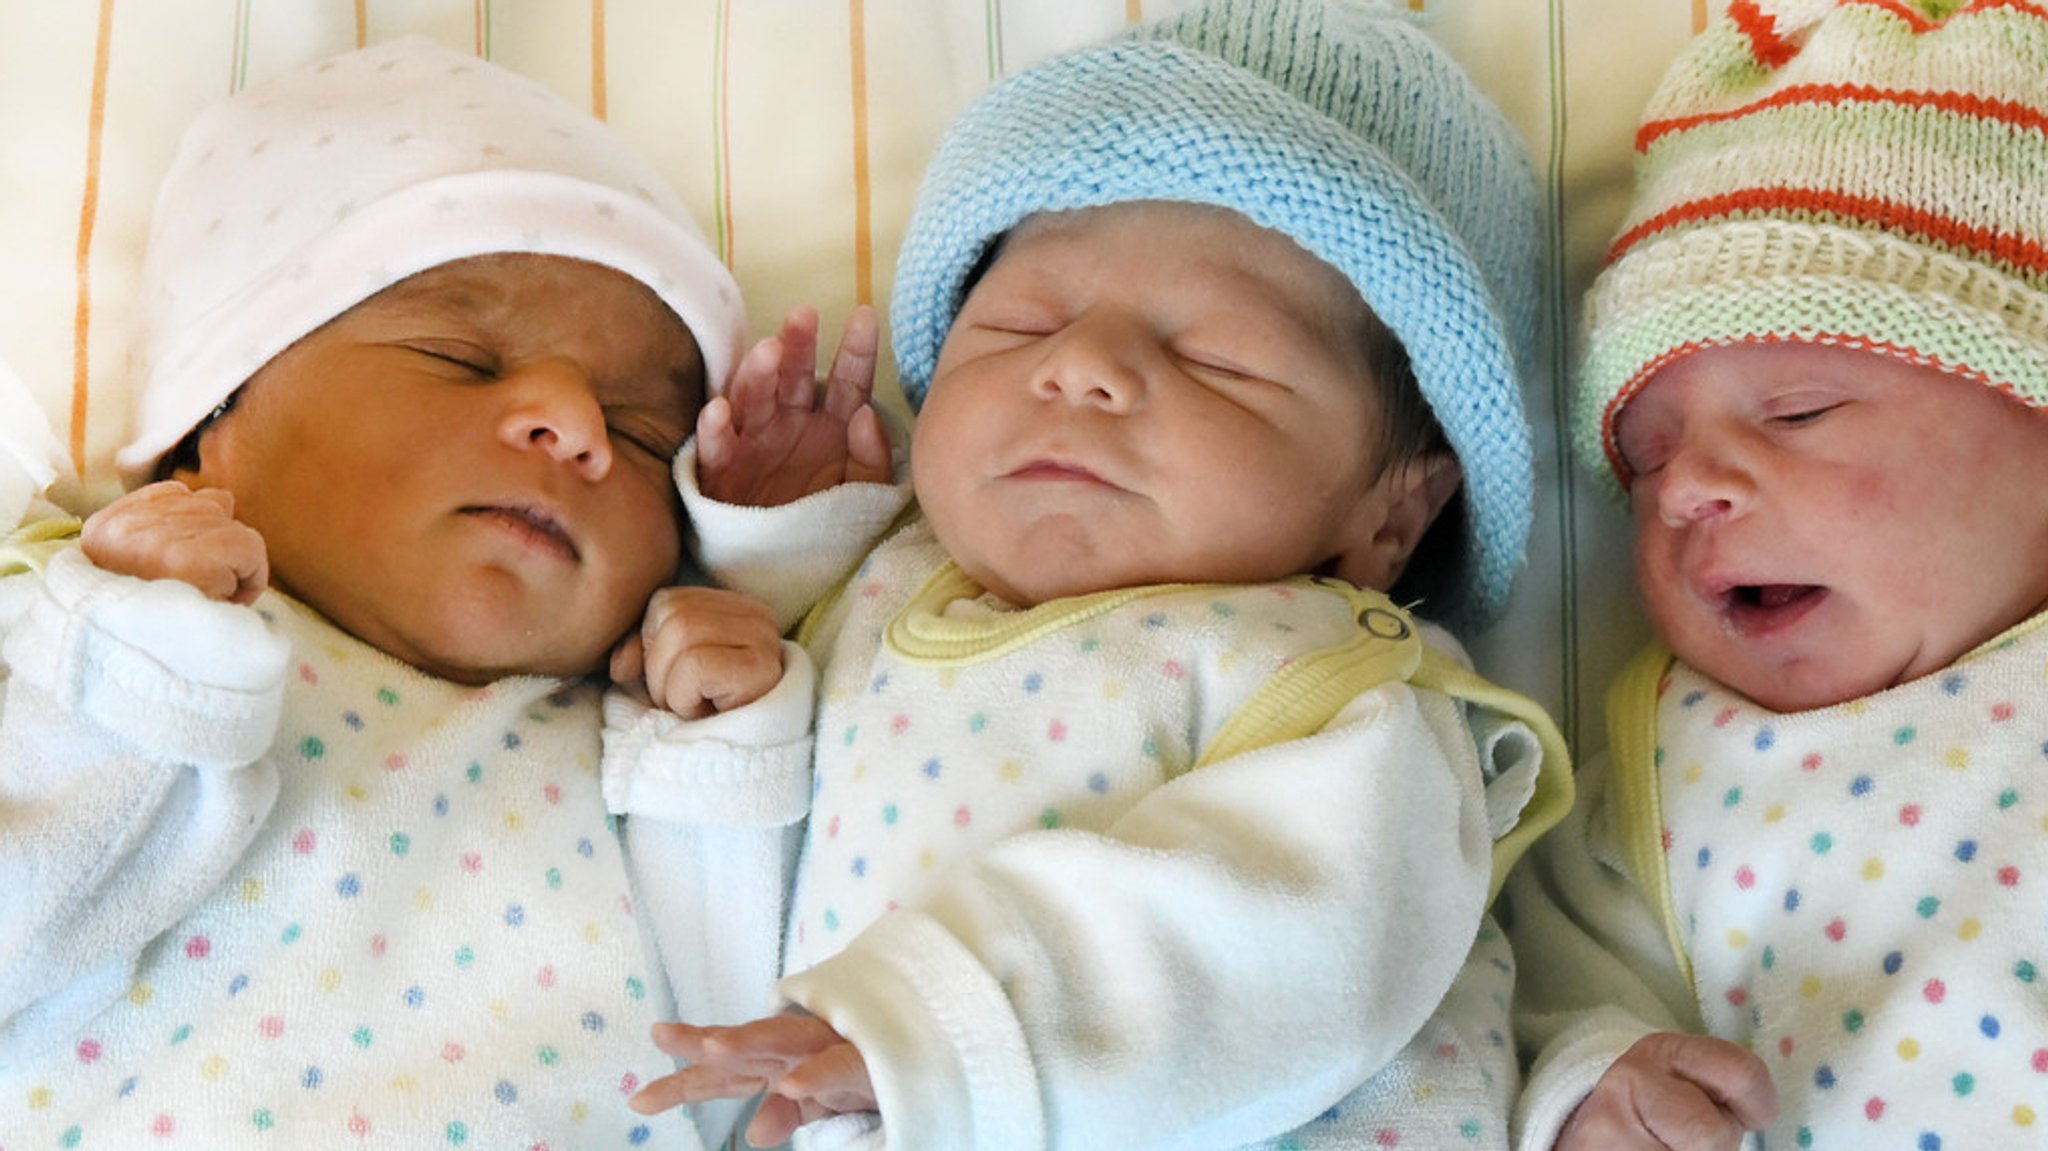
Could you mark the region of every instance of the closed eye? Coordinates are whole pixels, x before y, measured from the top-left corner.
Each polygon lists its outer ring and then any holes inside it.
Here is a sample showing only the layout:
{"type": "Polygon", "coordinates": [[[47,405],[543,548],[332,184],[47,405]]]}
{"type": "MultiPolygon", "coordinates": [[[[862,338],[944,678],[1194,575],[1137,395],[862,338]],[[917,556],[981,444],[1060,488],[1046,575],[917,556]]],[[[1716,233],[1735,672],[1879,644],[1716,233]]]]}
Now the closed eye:
{"type": "Polygon", "coordinates": [[[409,351],[460,369],[470,374],[481,377],[490,377],[498,374],[494,360],[481,349],[470,345],[416,342],[402,345],[409,351]]]}
{"type": "Polygon", "coordinates": [[[1012,322],[998,323],[983,322],[974,325],[974,330],[994,336],[1007,337],[1025,340],[1042,338],[1058,332],[1058,325],[1048,323],[1012,322]]]}
{"type": "Polygon", "coordinates": [[[662,461],[670,460],[680,450],[684,435],[643,415],[619,411],[607,411],[607,433],[614,440],[662,461]]]}
{"type": "Polygon", "coordinates": [[[1179,358],[1188,369],[1213,376],[1239,380],[1264,382],[1267,378],[1234,362],[1208,355],[1182,353],[1179,358]]]}
{"type": "Polygon", "coordinates": [[[1776,414],[1772,418],[1773,422],[1783,425],[1798,426],[1810,424],[1842,406],[1838,402],[1776,414]]]}
{"type": "Polygon", "coordinates": [[[1249,390],[1253,392],[1277,391],[1283,393],[1291,393],[1296,390],[1288,382],[1236,361],[1208,353],[1177,352],[1177,357],[1184,371],[1211,386],[1234,390],[1249,390]]]}

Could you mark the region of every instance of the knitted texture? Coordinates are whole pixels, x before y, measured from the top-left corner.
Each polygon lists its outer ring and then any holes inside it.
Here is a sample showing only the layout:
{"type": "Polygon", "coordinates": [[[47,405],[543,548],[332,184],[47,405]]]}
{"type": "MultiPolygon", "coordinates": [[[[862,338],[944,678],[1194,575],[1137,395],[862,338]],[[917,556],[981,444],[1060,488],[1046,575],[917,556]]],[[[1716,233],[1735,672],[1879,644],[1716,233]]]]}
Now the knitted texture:
{"type": "Polygon", "coordinates": [[[655,169],[606,127],[529,79],[414,36],[335,57],[246,90],[200,115],[185,134],[159,194],[143,271],[135,423],[116,461],[129,484],[147,479],[157,460],[274,355],[347,309],[405,277],[454,260],[492,253],[530,252],[582,259],[616,269],[645,283],[684,321],[700,347],[710,388],[722,387],[745,336],[740,291],[680,200],[655,169]]]}
{"type": "Polygon", "coordinates": [[[1742,342],[1793,341],[1869,349],[1998,387],[2037,407],[2048,403],[2048,8],[2032,0],[1733,0],[1725,18],[1705,31],[1671,67],[1649,106],[1637,138],[1637,182],[1631,210],[1586,301],[1587,347],[1575,397],[1574,434],[1583,461],[1605,460],[1623,486],[1630,479],[1613,440],[1621,408],[1660,368],[1697,349],[1742,342]]]}
{"type": "Polygon", "coordinates": [[[1463,466],[1467,510],[1464,552],[1443,572],[1413,572],[1403,589],[1422,592],[1425,612],[1462,632],[1478,631],[1497,615],[1523,558],[1531,519],[1532,461],[1517,365],[1533,362],[1539,233],[1535,185],[1517,135],[1448,56],[1392,9],[1362,0],[1219,0],[1112,41],[1032,68],[989,90],[952,127],[928,170],[906,231],[892,299],[892,334],[906,396],[920,403],[971,273],[993,240],[1033,213],[1148,200],[1217,204],[1287,236],[1346,275],[1406,348],[1423,393],[1463,466]]]}

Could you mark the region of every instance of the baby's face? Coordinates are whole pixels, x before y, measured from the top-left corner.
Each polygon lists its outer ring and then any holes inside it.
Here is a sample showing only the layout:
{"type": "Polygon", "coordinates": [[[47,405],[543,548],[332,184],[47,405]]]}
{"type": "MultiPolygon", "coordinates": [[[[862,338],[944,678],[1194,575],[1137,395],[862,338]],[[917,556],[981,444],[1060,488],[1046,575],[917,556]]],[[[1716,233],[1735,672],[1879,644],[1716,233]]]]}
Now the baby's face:
{"type": "Polygon", "coordinates": [[[2048,413],[2031,410],[1990,386],[1871,352],[1811,345],[1751,344],[1698,351],[1664,369],[1621,411],[1616,442],[1631,471],[1638,581],[1651,617],[1674,652],[1702,671],[1776,711],[1807,710],[1860,697],[1932,672],[2041,609],[2048,596],[2048,505],[2040,481],[2048,472],[2048,413]]]}
{"type": "Polygon", "coordinates": [[[267,541],[273,581],[361,639],[414,666],[459,682],[482,683],[509,673],[582,674],[602,667],[610,646],[637,623],[652,591],[675,576],[680,553],[680,510],[669,467],[701,404],[701,356],[683,324],[644,285],[616,271],[576,260],[501,254],[444,264],[383,291],[304,338],[262,368],[202,443],[200,471],[180,478],[233,493],[236,514],[267,541]]]}
{"type": "Polygon", "coordinates": [[[1363,340],[1365,305],[1342,275],[1284,237],[1225,210],[1180,204],[1138,203],[1033,218],[1012,232],[950,328],[915,428],[912,456],[916,494],[939,540],[970,576],[1009,602],[1025,605],[1105,589],[1175,581],[1254,582],[1336,567],[1359,583],[1392,577],[1341,562],[1383,513],[1382,486],[1374,478],[1381,414],[1363,340]]]}

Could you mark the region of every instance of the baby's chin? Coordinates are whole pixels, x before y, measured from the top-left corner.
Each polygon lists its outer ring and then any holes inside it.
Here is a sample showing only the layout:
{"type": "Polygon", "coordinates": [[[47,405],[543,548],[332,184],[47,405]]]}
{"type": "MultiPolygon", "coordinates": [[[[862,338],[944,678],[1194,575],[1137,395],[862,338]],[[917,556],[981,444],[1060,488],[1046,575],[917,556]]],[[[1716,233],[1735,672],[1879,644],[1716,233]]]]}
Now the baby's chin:
{"type": "Polygon", "coordinates": [[[357,605],[332,608],[309,602],[334,625],[397,660],[431,676],[465,686],[480,687],[518,675],[573,679],[606,671],[612,649],[634,621],[623,620],[612,634],[599,635],[597,625],[572,627],[558,619],[551,628],[531,619],[503,617],[491,612],[467,611],[382,613],[357,605]]]}
{"type": "Polygon", "coordinates": [[[1898,663],[1800,658],[1773,665],[1747,663],[1734,667],[1714,667],[1694,663],[1694,667],[1771,712],[1782,714],[1817,711],[1867,698],[1941,669],[1953,658],[1922,666],[1923,661],[1898,663]]]}

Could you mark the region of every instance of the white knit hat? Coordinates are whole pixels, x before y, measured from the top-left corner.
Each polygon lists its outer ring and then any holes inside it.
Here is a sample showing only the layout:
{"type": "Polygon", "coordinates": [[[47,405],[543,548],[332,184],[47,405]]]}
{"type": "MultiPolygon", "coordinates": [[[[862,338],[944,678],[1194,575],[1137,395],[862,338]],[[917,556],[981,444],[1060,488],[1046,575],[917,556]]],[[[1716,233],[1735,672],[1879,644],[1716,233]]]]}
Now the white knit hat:
{"type": "Polygon", "coordinates": [[[451,261],[492,253],[536,253],[581,259],[616,269],[646,284],[680,317],[700,346],[710,390],[722,388],[745,339],[740,291],[681,201],[655,169],[610,129],[531,80],[412,36],[336,57],[249,89],[200,115],[186,132],[159,195],[143,272],[142,321],[133,374],[140,381],[130,439],[116,458],[129,484],[147,481],[158,460],[272,357],[354,305],[408,276],[451,261]]]}

